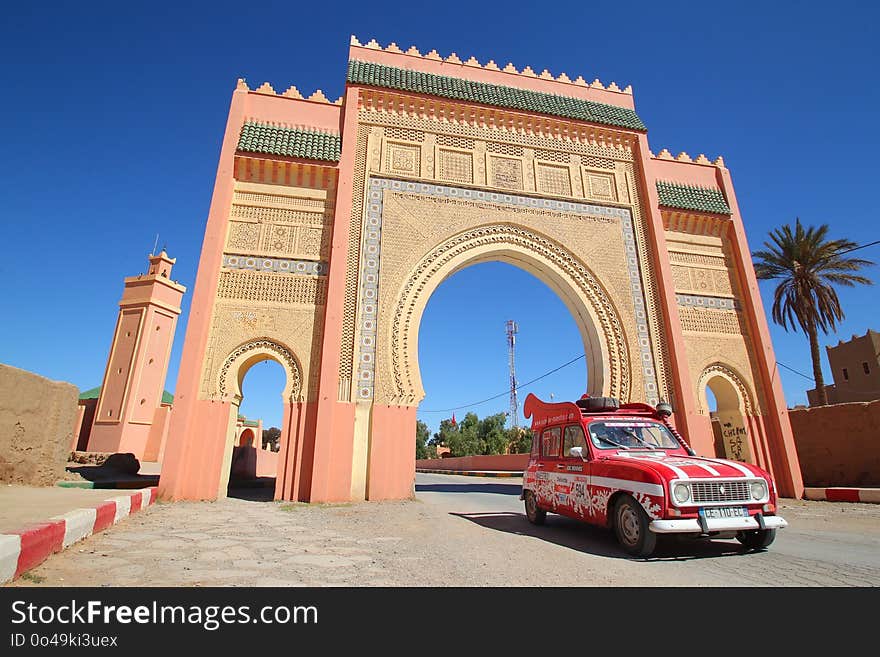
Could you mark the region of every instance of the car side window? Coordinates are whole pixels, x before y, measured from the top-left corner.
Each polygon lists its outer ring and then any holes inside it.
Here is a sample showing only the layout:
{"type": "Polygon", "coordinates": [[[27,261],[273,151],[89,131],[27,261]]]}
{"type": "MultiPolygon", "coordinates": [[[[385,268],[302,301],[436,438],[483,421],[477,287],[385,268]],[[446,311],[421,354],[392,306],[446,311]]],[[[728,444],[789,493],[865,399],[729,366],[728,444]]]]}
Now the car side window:
{"type": "Polygon", "coordinates": [[[552,427],[544,430],[542,434],[542,456],[546,458],[558,458],[559,456],[561,439],[561,429],[558,427],[552,427]]]}
{"type": "Polygon", "coordinates": [[[588,456],[588,451],[585,436],[581,425],[570,425],[565,428],[563,442],[563,448],[562,453],[563,457],[570,457],[570,449],[573,447],[582,447],[584,457],[588,456]]]}

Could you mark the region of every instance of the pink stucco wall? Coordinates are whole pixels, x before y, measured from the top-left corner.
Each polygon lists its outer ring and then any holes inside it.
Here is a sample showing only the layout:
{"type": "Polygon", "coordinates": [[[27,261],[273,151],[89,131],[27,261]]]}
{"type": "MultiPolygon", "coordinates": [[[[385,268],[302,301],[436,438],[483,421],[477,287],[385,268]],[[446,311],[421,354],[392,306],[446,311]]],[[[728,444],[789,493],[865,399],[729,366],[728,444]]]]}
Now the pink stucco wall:
{"type": "Polygon", "coordinates": [[[790,410],[789,415],[804,481],[806,486],[880,486],[880,400],[871,402],[860,402],[790,410]]]}
{"type": "Polygon", "coordinates": [[[501,455],[454,457],[435,459],[421,459],[416,461],[416,469],[457,470],[480,470],[521,471],[526,468],[529,458],[529,454],[510,454],[501,455]]]}

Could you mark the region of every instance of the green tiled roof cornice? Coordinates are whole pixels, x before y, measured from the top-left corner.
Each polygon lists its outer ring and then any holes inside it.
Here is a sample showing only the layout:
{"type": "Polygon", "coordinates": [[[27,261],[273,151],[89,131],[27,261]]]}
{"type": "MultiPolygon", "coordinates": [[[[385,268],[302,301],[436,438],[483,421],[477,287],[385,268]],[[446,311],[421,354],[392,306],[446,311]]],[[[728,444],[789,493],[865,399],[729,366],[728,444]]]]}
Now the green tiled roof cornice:
{"type": "Polygon", "coordinates": [[[731,211],[720,189],[661,181],[657,181],[656,185],[661,206],[720,214],[731,214],[731,211]]]}
{"type": "MultiPolygon", "coordinates": [[[[82,400],[98,399],[101,391],[101,385],[83,392],[79,395],[79,399],[82,400]]],[[[162,394],[162,398],[161,403],[168,404],[173,404],[173,395],[166,390],[162,394]]]]}
{"type": "Polygon", "coordinates": [[[450,77],[355,60],[350,60],[347,81],[350,83],[408,91],[457,100],[544,114],[642,131],[647,129],[634,110],[571,97],[450,77]]]}
{"type": "Polygon", "coordinates": [[[339,135],[306,128],[287,128],[254,122],[246,122],[242,127],[237,149],[243,152],[260,153],[305,159],[339,162],[341,153],[341,139],[339,135]]]}

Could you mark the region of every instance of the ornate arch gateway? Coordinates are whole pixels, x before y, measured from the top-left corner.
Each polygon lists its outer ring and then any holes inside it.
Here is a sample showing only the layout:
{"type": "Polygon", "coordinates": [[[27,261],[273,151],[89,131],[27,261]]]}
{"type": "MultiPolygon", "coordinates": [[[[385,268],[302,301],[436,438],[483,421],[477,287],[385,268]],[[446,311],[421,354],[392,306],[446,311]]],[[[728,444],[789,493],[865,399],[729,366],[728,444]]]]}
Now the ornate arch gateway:
{"type": "Polygon", "coordinates": [[[301,379],[298,394],[287,394],[276,499],[327,501],[406,498],[413,494],[415,409],[424,395],[419,374],[417,341],[421,314],[433,290],[452,273],[477,262],[499,260],[517,265],[545,281],[567,305],[580,328],[589,367],[588,392],[634,401],[671,400],[676,423],[698,453],[714,455],[714,439],[698,393],[707,363],[728,363],[754,402],[749,416],[760,455],[784,495],[801,495],[802,483],[767,326],[730,177],[723,160],[650,151],[645,125],[634,109],[632,89],[488,63],[359,42],[352,37],[344,96],[331,103],[319,90],[305,99],[294,86],[279,94],[267,83],[253,90],[241,79],[232,97],[185,340],[159,494],[171,499],[212,499],[223,493],[224,430],[237,400],[230,373],[251,357],[240,349],[269,338],[288,353],[301,379]]]}

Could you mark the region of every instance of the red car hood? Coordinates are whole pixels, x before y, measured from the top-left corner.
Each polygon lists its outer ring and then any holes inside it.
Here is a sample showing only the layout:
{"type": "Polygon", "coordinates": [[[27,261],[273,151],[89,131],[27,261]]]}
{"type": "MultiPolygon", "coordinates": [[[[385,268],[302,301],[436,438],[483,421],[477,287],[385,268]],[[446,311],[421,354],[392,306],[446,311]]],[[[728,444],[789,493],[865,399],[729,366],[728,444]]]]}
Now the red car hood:
{"type": "Polygon", "coordinates": [[[766,477],[762,471],[748,464],[724,459],[697,457],[659,452],[623,452],[610,457],[609,460],[628,463],[634,461],[648,466],[666,479],[741,478],[766,477]]]}

